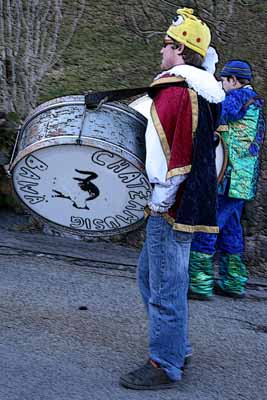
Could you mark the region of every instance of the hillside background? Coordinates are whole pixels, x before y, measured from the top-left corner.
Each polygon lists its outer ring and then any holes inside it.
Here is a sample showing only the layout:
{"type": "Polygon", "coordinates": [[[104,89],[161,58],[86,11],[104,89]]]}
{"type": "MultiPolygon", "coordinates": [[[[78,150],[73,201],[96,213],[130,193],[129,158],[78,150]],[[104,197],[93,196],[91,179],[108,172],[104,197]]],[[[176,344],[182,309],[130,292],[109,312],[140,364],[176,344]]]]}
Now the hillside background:
{"type": "MultiPolygon", "coordinates": [[[[35,106],[49,99],[64,95],[85,93],[90,90],[113,89],[148,85],[155,74],[159,71],[161,42],[165,32],[177,8],[185,6],[194,8],[196,13],[208,23],[212,31],[212,43],[216,48],[220,56],[219,69],[226,60],[233,58],[244,58],[250,62],[254,71],[254,85],[257,91],[266,98],[267,94],[267,41],[266,37],[267,25],[267,1],[245,0],[217,0],[181,1],[177,2],[165,0],[73,0],[44,0],[40,2],[33,0],[5,0],[0,5],[0,164],[7,162],[13,145],[17,126],[35,106]]],[[[247,205],[243,219],[246,241],[246,258],[251,270],[258,273],[267,274],[267,155],[265,144],[262,154],[262,168],[257,199],[247,205]]],[[[0,181],[1,205],[5,207],[13,202],[10,196],[10,185],[5,176],[2,169],[0,181]]]]}

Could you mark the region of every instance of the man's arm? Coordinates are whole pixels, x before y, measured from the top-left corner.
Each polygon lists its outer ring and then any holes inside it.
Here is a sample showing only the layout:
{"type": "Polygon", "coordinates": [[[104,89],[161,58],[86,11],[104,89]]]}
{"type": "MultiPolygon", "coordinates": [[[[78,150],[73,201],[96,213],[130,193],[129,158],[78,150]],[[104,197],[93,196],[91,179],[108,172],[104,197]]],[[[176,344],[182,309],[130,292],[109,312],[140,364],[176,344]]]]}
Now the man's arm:
{"type": "Polygon", "coordinates": [[[155,184],[152,194],[151,199],[148,204],[149,208],[153,211],[162,213],[168,211],[175,202],[177,192],[181,183],[187,178],[188,174],[180,175],[167,179],[164,184],[155,184]]]}

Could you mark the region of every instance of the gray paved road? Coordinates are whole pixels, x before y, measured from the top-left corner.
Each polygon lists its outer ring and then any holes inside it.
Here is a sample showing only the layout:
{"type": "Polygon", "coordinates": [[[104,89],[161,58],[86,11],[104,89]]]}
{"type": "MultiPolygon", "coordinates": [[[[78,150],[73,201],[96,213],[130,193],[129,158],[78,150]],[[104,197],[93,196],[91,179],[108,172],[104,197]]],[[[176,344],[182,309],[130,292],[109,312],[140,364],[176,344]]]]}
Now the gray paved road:
{"type": "MultiPolygon", "coordinates": [[[[202,400],[265,400],[267,391],[266,374],[267,334],[266,301],[259,298],[234,301],[216,296],[213,302],[190,302],[191,327],[190,334],[194,350],[193,362],[178,389],[158,392],[133,392],[119,387],[117,382],[121,373],[139,365],[147,358],[147,324],[136,286],[132,267],[101,263],[93,263],[102,244],[96,246],[96,251],[93,256],[93,247],[89,246],[91,261],[86,263],[86,251],[82,259],[70,258],[71,244],[77,248],[77,242],[66,240],[66,257],[62,253],[65,241],[32,235],[26,235],[27,242],[41,246],[41,239],[48,247],[51,240],[50,254],[27,249],[23,252],[23,240],[15,249],[10,235],[1,230],[2,244],[0,262],[0,400],[101,400],[105,399],[202,400]],[[86,306],[88,310],[78,310],[82,306],[86,306]]],[[[114,246],[114,261],[118,251],[127,259],[127,249],[114,246]]],[[[112,246],[108,246],[110,253],[109,263],[112,262],[112,246]]],[[[129,250],[129,259],[133,259],[133,251],[129,250]]],[[[266,280],[260,290],[265,288],[266,280]]],[[[87,247],[86,243],[78,245],[87,247]]]]}

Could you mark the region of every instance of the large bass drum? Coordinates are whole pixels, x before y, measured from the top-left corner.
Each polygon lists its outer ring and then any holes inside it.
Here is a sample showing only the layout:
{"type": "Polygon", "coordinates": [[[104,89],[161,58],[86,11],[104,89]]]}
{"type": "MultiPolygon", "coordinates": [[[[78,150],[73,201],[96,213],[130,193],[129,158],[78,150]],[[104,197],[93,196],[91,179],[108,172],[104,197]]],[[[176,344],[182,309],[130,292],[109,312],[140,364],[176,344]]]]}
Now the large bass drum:
{"type": "Polygon", "coordinates": [[[144,208],[150,195],[151,188],[145,173],[145,139],[146,119],[132,108],[118,103],[103,104],[99,109],[87,110],[84,96],[66,96],[49,101],[36,108],[23,124],[19,134],[14,158],[10,166],[15,191],[21,201],[34,213],[49,222],[72,232],[94,236],[102,236],[123,233],[136,228],[142,223],[144,208]]]}
{"type": "MultiPolygon", "coordinates": [[[[227,163],[227,150],[224,142],[222,138],[219,133],[215,132],[216,137],[217,135],[216,146],[216,166],[217,176],[218,182],[220,182],[224,175],[225,170],[227,163]]],[[[140,113],[145,117],[148,119],[150,112],[152,102],[151,98],[147,95],[141,97],[129,104],[129,106],[133,108],[140,113]]]]}

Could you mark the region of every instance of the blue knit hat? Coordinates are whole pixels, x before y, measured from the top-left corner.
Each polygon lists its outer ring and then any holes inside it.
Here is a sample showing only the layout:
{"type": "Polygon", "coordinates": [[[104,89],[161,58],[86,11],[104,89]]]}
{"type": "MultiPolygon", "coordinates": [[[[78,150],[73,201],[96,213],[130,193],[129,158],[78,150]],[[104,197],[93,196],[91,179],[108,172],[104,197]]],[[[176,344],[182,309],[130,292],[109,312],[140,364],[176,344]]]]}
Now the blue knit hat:
{"type": "Polygon", "coordinates": [[[234,76],[237,78],[241,78],[249,80],[253,79],[252,78],[252,71],[250,66],[246,61],[238,60],[229,60],[224,66],[221,71],[220,76],[223,77],[234,76]]]}

